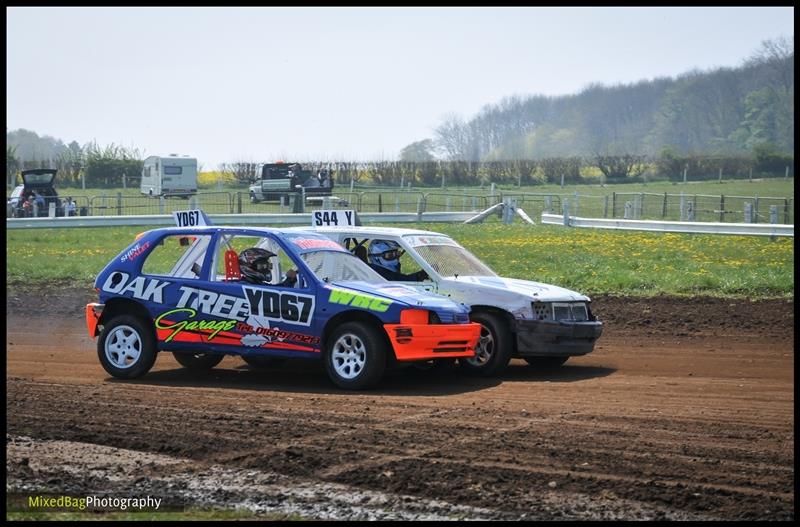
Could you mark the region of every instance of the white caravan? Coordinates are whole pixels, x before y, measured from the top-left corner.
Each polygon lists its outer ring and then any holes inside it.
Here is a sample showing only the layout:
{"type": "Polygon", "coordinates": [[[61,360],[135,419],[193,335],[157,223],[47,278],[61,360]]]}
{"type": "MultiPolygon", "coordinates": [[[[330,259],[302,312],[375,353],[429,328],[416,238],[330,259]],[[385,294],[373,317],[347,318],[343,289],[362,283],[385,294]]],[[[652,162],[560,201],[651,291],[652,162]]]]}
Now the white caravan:
{"type": "Polygon", "coordinates": [[[151,156],[144,160],[141,182],[141,193],[150,196],[176,196],[187,197],[197,192],[197,159],[186,156],[179,156],[173,154],[167,157],[151,156]]]}

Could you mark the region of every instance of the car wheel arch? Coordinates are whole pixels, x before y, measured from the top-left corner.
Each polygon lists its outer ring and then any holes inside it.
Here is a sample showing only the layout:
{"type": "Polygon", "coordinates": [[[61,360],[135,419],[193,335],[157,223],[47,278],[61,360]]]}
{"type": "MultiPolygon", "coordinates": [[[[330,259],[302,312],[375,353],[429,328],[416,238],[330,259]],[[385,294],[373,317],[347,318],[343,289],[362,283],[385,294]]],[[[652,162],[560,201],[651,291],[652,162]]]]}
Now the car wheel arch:
{"type": "Polygon", "coordinates": [[[509,312],[501,308],[495,306],[476,304],[470,306],[471,308],[471,313],[481,312],[488,313],[496,315],[500,317],[509,324],[510,328],[514,328],[512,323],[514,319],[513,315],[509,312]]]}
{"type": "Polygon", "coordinates": [[[320,345],[322,350],[326,349],[328,339],[331,333],[339,326],[345,323],[352,322],[364,322],[375,327],[384,340],[387,349],[391,351],[387,358],[391,361],[396,361],[393,347],[383,327],[383,322],[376,316],[364,311],[356,310],[350,310],[339,313],[331,318],[326,324],[323,330],[320,345]]]}
{"type": "MultiPolygon", "coordinates": [[[[485,313],[494,315],[500,318],[507,326],[510,333],[515,334],[514,316],[509,312],[501,308],[495,306],[475,304],[471,306],[471,314],[478,313],[485,313]]],[[[517,356],[517,346],[516,337],[510,339],[512,348],[512,356],[517,356]]]]}
{"type": "Polygon", "coordinates": [[[139,302],[126,298],[112,298],[105,303],[99,324],[104,325],[119,315],[130,315],[140,319],[144,322],[146,327],[151,331],[156,343],[158,342],[152,318],[146,307],[139,302]]]}

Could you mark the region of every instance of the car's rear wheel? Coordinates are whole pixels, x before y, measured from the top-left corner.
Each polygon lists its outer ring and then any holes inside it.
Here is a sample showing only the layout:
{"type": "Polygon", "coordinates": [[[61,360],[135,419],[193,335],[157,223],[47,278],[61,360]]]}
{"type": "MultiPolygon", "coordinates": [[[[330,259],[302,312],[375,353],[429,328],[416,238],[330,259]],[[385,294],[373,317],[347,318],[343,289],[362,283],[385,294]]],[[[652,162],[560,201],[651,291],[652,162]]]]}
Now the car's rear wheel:
{"type": "Polygon", "coordinates": [[[212,369],[220,363],[224,358],[224,354],[199,353],[185,352],[173,352],[176,361],[186,368],[192,370],[199,371],[212,369]]]}
{"type": "Polygon", "coordinates": [[[543,370],[556,368],[561,366],[570,358],[567,356],[556,356],[554,357],[525,357],[524,360],[531,366],[537,369],[541,369],[543,370]]]}
{"type": "Polygon", "coordinates": [[[489,376],[501,373],[505,369],[511,358],[512,352],[511,334],[507,323],[499,316],[493,313],[477,311],[470,315],[471,320],[481,325],[481,332],[476,348],[476,355],[471,358],[459,358],[459,365],[465,373],[478,376],[489,376]]]}
{"type": "Polygon", "coordinates": [[[124,379],[130,379],[139,377],[147,373],[152,367],[155,361],[157,352],[155,337],[152,330],[140,318],[129,315],[119,315],[105,323],[98,339],[98,356],[102,366],[108,373],[117,378],[124,379]]]}
{"type": "Polygon", "coordinates": [[[334,383],[340,388],[356,390],[367,388],[377,383],[383,375],[386,368],[387,356],[388,352],[385,341],[375,327],[363,322],[348,322],[336,327],[328,339],[324,359],[326,372],[334,383]]]}
{"type": "Polygon", "coordinates": [[[278,366],[284,363],[288,359],[281,357],[270,357],[259,355],[243,355],[242,358],[251,368],[258,369],[265,369],[278,366]]]}

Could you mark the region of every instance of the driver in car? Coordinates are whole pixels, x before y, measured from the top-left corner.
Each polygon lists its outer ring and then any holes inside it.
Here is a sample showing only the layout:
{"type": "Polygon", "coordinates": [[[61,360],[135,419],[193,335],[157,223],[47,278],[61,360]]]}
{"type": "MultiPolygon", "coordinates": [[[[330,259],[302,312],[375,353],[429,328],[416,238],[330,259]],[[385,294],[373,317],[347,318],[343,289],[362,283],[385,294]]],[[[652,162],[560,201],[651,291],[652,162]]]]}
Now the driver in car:
{"type": "Polygon", "coordinates": [[[404,274],[400,271],[401,264],[399,260],[405,251],[395,242],[390,240],[375,240],[370,244],[368,265],[386,279],[392,281],[422,281],[430,277],[424,270],[420,270],[414,273],[404,274]]]}
{"type": "MultiPolygon", "coordinates": [[[[241,275],[243,279],[251,283],[259,285],[271,285],[272,275],[272,264],[270,260],[275,254],[265,249],[253,247],[243,250],[239,255],[238,261],[241,275]]],[[[286,272],[286,278],[276,285],[282,287],[294,287],[297,280],[297,270],[291,269],[286,272]]]]}

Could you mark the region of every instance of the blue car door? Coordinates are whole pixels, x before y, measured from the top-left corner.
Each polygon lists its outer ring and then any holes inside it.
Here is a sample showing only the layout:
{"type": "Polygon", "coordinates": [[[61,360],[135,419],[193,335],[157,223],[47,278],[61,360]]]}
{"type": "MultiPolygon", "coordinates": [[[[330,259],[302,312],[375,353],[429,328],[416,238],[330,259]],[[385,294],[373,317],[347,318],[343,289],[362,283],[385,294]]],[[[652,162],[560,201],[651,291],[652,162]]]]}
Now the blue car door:
{"type": "Polygon", "coordinates": [[[286,251],[276,238],[262,233],[244,231],[220,233],[215,263],[211,272],[214,290],[230,299],[229,304],[240,304],[245,308],[236,316],[235,332],[240,354],[256,354],[289,357],[318,357],[320,352],[320,341],[315,313],[317,306],[314,281],[310,279],[303,267],[298,265],[296,255],[286,251]],[[239,256],[247,244],[262,248],[274,255],[270,260],[271,269],[265,273],[266,282],[258,283],[245,277],[240,268],[239,256]],[[286,276],[290,266],[298,272],[295,284],[287,283],[286,276]]]}

